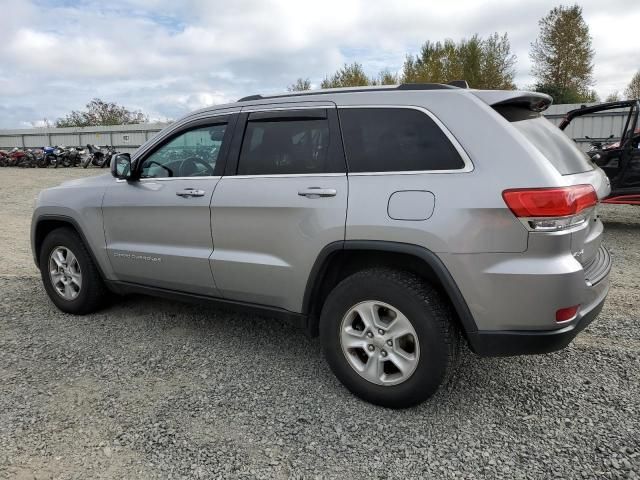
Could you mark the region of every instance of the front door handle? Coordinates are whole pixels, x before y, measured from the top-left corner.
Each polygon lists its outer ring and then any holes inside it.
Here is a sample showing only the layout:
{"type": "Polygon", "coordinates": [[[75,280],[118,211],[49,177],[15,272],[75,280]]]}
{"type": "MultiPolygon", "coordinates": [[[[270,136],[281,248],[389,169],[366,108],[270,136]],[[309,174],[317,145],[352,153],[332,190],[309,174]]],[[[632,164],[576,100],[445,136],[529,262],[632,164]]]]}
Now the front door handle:
{"type": "Polygon", "coordinates": [[[195,197],[201,197],[205,195],[205,191],[203,190],[196,189],[192,188],[186,188],[186,189],[176,192],[176,195],[184,198],[195,197]]]}
{"type": "Polygon", "coordinates": [[[297,195],[309,198],[331,197],[336,196],[337,192],[336,189],[316,187],[310,187],[299,191],[297,195]]]}

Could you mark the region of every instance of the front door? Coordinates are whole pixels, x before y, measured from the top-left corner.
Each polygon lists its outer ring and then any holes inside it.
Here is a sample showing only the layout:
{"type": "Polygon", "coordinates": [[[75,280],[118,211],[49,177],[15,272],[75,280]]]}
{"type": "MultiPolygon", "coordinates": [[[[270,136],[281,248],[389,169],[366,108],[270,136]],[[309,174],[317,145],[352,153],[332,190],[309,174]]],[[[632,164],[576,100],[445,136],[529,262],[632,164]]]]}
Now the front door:
{"type": "Polygon", "coordinates": [[[210,219],[210,202],[217,184],[231,129],[227,127],[231,117],[227,115],[189,124],[171,134],[154,149],[137,160],[141,173],[140,181],[117,181],[107,190],[103,203],[103,212],[107,253],[117,280],[190,293],[218,296],[209,262],[213,247],[210,219]]]}
{"type": "Polygon", "coordinates": [[[325,245],[344,239],[347,204],[347,181],[344,157],[340,139],[335,105],[314,108],[261,110],[240,114],[229,162],[235,168],[222,178],[215,191],[212,203],[212,219],[215,248],[211,258],[216,284],[225,298],[281,308],[300,313],[307,280],[315,260],[325,245]]]}

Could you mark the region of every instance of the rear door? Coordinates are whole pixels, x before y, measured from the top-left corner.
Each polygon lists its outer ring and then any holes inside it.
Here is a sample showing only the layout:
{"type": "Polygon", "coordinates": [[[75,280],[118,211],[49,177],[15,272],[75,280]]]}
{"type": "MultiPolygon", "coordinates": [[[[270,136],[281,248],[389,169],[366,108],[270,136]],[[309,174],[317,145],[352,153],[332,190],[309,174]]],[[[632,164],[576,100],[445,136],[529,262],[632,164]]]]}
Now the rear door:
{"type": "Polygon", "coordinates": [[[330,243],[344,240],[347,199],[347,181],[344,157],[339,134],[336,110],[333,104],[317,104],[302,106],[266,106],[243,109],[232,144],[227,172],[216,188],[212,203],[212,222],[215,247],[211,259],[216,284],[225,298],[246,302],[267,305],[300,312],[306,283],[312,267],[321,250],[330,243]]]}
{"type": "Polygon", "coordinates": [[[107,189],[103,203],[103,216],[108,257],[118,280],[190,293],[218,296],[209,262],[213,247],[210,219],[210,203],[221,174],[235,116],[227,114],[199,120],[184,125],[176,130],[138,160],[142,173],[141,180],[128,182],[114,180],[114,184],[107,189]]]}

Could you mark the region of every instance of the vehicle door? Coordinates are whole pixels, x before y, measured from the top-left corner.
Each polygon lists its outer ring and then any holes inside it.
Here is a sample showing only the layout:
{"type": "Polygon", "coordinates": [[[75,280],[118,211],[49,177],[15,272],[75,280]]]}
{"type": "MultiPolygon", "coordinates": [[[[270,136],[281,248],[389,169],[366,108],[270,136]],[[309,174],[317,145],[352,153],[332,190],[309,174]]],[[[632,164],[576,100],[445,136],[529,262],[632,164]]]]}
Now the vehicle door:
{"type": "Polygon", "coordinates": [[[138,158],[134,158],[134,168],[138,169],[140,179],[132,181],[114,180],[114,184],[106,191],[103,203],[103,214],[107,253],[117,280],[201,295],[218,296],[209,262],[213,247],[210,218],[210,202],[223,170],[235,115],[225,114],[187,122],[172,130],[138,158]]]}
{"type": "Polygon", "coordinates": [[[306,283],[314,263],[325,245],[344,240],[347,205],[347,178],[335,104],[299,106],[265,106],[243,109],[233,141],[226,175],[219,182],[212,200],[212,221],[215,248],[211,259],[216,284],[225,298],[276,307],[296,312],[301,311],[306,283]]]}

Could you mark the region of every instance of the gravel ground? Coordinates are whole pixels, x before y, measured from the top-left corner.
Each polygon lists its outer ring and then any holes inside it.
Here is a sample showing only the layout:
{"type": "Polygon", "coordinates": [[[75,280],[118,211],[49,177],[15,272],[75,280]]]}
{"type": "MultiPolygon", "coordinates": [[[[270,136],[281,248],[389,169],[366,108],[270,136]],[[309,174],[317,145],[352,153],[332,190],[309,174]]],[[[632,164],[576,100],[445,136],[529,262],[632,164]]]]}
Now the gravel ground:
{"type": "Polygon", "coordinates": [[[640,207],[603,206],[607,242],[615,261],[609,300],[599,319],[566,350],[545,356],[485,360],[465,351],[455,380],[424,405],[404,411],[393,411],[363,403],[348,393],[334,378],[322,358],[318,342],[274,320],[148,298],[128,298],[97,314],[77,318],[58,312],[47,299],[30,256],[28,234],[33,199],[39,189],[98,171],[77,169],[35,170],[1,169],[0,174],[0,454],[0,477],[21,478],[528,478],[640,478],[640,330],[636,327],[640,311],[640,207]]]}

